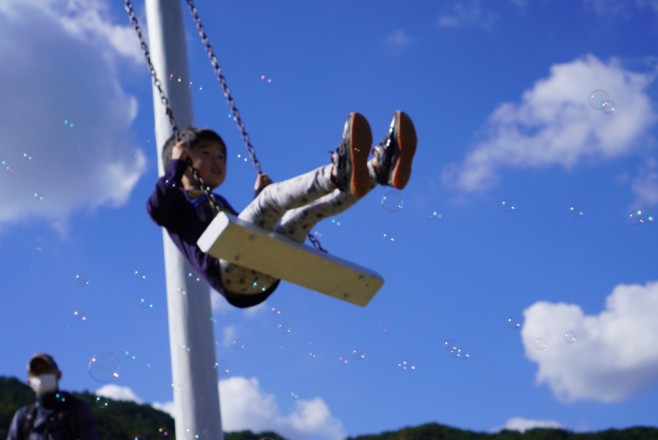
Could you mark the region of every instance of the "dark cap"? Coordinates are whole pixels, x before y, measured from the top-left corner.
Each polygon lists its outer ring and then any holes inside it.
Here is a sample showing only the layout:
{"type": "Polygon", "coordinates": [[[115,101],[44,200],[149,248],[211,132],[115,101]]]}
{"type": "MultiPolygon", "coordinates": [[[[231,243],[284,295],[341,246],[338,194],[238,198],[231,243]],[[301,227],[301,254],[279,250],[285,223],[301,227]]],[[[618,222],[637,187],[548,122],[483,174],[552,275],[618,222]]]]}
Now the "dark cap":
{"type": "Polygon", "coordinates": [[[51,355],[44,353],[35,353],[31,358],[27,366],[28,373],[32,373],[36,370],[43,370],[44,364],[48,370],[55,370],[59,371],[58,365],[56,363],[54,359],[51,355]]]}

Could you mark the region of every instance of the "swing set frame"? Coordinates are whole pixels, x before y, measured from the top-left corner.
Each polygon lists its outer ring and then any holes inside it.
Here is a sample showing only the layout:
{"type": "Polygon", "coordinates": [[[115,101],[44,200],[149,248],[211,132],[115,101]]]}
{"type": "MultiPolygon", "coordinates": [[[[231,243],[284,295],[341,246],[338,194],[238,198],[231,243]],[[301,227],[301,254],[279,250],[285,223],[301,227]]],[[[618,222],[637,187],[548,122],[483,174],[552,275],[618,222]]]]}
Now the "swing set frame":
{"type": "MultiPolygon", "coordinates": [[[[215,257],[307,288],[359,306],[366,306],[385,282],[377,272],[331,255],[322,246],[313,234],[307,236],[315,248],[294,241],[274,232],[266,231],[239,218],[221,211],[212,191],[195,168],[190,166],[194,176],[218,214],[201,236],[197,243],[202,251],[215,257]]],[[[251,159],[257,173],[261,173],[261,166],[233,97],[193,0],[186,0],[200,37],[251,159]]],[[[136,33],[154,85],[157,90],[174,134],[178,138],[179,130],[171,107],[150,57],[150,53],[132,4],[132,0],[124,0],[125,9],[136,33]]]]}

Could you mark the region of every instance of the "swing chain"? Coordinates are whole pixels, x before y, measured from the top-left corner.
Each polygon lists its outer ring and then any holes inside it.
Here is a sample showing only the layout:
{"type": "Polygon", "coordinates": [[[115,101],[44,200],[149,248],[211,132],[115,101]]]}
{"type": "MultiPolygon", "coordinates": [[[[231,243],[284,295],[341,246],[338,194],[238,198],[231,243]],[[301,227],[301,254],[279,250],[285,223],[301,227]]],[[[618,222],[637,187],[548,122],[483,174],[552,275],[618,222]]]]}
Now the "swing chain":
{"type": "Polygon", "coordinates": [[[192,0],[187,0],[188,5],[200,37],[204,46],[228,104],[233,118],[236,123],[241,134],[247,150],[252,160],[254,167],[259,175],[261,172],[261,167],[254,148],[251,143],[249,135],[246,131],[244,123],[241,117],[221,68],[219,64],[213,48],[209,41],[205,28],[201,21],[198,11],[192,0]]]}
{"type": "MultiPolygon", "coordinates": [[[[196,180],[204,193],[206,195],[211,206],[215,211],[219,213],[221,209],[217,200],[209,185],[207,185],[202,177],[199,172],[198,169],[192,166],[191,161],[188,161],[188,165],[192,171],[194,179],[196,180]]],[[[312,234],[310,233],[306,236],[316,249],[322,252],[328,253],[328,251],[322,247],[320,241],[312,234]]]]}
{"type": "MultiPolygon", "coordinates": [[[[210,44],[204,27],[192,0],[187,0],[198,31],[224,93],[233,116],[237,124],[256,171],[261,172],[260,162],[257,157],[241,117],[216,57],[214,50],[210,44]]],[[[136,33],[154,85],[157,89],[161,102],[165,107],[165,111],[176,139],[179,139],[179,131],[170,104],[151,60],[150,53],[132,4],[131,0],[124,0],[124,6],[129,16],[130,21],[136,33]]],[[[217,212],[222,211],[211,189],[205,182],[197,169],[189,164],[194,177],[207,197],[213,209],[217,212]]],[[[317,250],[327,252],[316,237],[309,233],[308,238],[317,250]]]]}
{"type": "Polygon", "coordinates": [[[197,169],[191,164],[191,160],[188,159],[188,165],[192,172],[194,178],[198,183],[204,193],[207,197],[210,204],[213,209],[218,213],[221,211],[221,207],[217,201],[213,192],[209,185],[207,185],[197,169]]]}
{"type": "Polygon", "coordinates": [[[162,103],[165,107],[165,111],[170,123],[173,132],[176,136],[177,140],[179,131],[168,99],[164,91],[160,80],[152,63],[149,50],[133,7],[131,0],[124,0],[125,9],[129,16],[132,25],[138,37],[141,48],[147,63],[150,75],[152,77],[153,85],[157,88],[160,99],[162,103]]]}

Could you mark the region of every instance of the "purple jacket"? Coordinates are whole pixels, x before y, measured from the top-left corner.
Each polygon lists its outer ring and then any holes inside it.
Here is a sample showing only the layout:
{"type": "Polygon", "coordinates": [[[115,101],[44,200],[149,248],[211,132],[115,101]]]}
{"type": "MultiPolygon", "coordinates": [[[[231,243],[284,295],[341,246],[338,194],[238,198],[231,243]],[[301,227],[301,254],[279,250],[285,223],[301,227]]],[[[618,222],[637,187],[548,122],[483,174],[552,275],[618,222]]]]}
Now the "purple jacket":
{"type": "MultiPolygon", "coordinates": [[[[241,308],[254,306],[264,301],[274,292],[279,282],[262,292],[248,295],[232,293],[224,289],[220,271],[219,260],[201,251],[196,242],[211,222],[216,214],[209,202],[206,195],[201,191],[188,191],[183,189],[181,179],[187,167],[184,161],[172,160],[166,166],[164,175],[157,180],[155,188],[147,203],[147,210],[155,223],[165,228],[174,243],[198,274],[204,278],[211,287],[223,295],[231,305],[241,308]]],[[[237,216],[236,211],[223,196],[215,194],[215,198],[222,210],[237,216]]]]}

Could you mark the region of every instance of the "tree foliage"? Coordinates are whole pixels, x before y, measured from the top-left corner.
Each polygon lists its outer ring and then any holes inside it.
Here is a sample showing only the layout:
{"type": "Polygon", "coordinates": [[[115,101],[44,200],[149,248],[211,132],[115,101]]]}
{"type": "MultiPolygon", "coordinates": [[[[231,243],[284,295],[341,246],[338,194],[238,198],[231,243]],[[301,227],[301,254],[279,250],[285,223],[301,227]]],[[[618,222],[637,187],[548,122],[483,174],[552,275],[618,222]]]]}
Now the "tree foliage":
{"type": "MultiPolygon", "coordinates": [[[[415,427],[406,427],[396,431],[389,431],[378,434],[364,435],[349,437],[345,440],[658,440],[658,428],[648,427],[634,427],[622,430],[611,429],[592,433],[576,433],[562,429],[537,428],[523,432],[504,430],[494,433],[484,433],[458,429],[435,423],[431,423],[415,427]]],[[[96,418],[101,440],[124,440],[175,439],[174,420],[170,415],[146,404],[102,398],[88,392],[72,394],[89,404],[96,418]]],[[[17,379],[0,377],[0,440],[6,439],[11,420],[16,410],[34,401],[34,394],[27,385],[17,379]]],[[[254,433],[250,431],[225,433],[225,440],[287,440],[273,432],[254,433]]]]}

